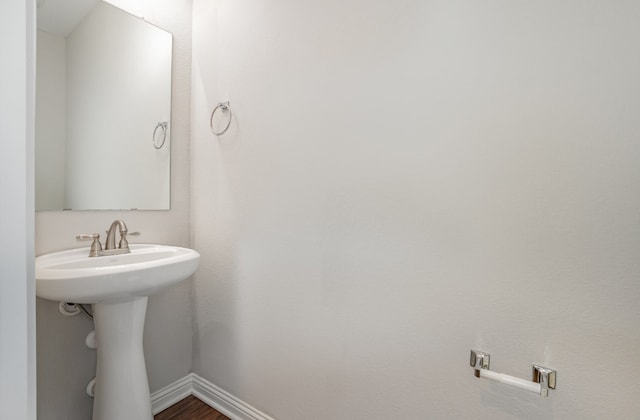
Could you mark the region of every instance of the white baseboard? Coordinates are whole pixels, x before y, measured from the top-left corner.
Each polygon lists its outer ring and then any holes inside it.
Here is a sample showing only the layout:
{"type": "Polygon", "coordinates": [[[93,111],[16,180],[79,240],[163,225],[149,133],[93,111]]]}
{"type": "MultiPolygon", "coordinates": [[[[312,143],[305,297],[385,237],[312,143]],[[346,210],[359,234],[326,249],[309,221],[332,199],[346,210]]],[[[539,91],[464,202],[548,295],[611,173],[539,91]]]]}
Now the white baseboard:
{"type": "Polygon", "coordinates": [[[192,373],[151,394],[152,411],[154,415],[173,405],[179,401],[193,394],[193,382],[192,373]]]}
{"type": "Polygon", "coordinates": [[[151,395],[152,409],[154,415],[167,408],[190,395],[195,396],[213,408],[234,420],[276,420],[271,417],[234,396],[194,373],[190,374],[155,392],[151,395]]]}

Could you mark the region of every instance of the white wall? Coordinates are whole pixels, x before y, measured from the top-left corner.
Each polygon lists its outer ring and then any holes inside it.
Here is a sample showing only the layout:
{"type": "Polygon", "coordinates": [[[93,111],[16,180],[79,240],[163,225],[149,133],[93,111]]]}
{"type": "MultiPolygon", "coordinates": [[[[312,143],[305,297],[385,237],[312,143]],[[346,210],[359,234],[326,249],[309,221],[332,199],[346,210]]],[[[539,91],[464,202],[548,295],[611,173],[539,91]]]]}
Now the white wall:
{"type": "MultiPolygon", "coordinates": [[[[103,232],[115,218],[123,218],[132,231],[141,231],[142,235],[133,242],[169,244],[188,247],[190,242],[189,223],[189,177],[191,41],[191,0],[163,1],[140,0],[125,2],[124,6],[157,25],[173,33],[172,113],[171,144],[171,211],[101,211],[36,212],[36,255],[57,250],[85,246],[75,240],[76,233],[103,232]]],[[[95,353],[85,347],[84,338],[93,327],[89,321],[80,317],[69,319],[57,313],[57,302],[37,298],[38,382],[38,405],[39,419],[85,420],[90,417],[92,400],[84,394],[84,388],[95,372],[95,353]]],[[[150,298],[145,329],[145,353],[151,390],[155,391],[188,374],[191,370],[192,340],[190,297],[190,280],[150,298]]]]}
{"type": "Polygon", "coordinates": [[[192,244],[203,255],[193,288],[196,306],[195,372],[278,419],[381,419],[392,418],[573,419],[634,418],[640,410],[637,351],[640,346],[640,258],[640,150],[639,133],[640,75],[640,4],[624,1],[597,2],[427,1],[298,1],[195,0],[193,9],[192,244]],[[471,347],[492,353],[492,369],[527,378],[533,361],[558,369],[558,389],[547,399],[473,377],[468,361],[471,347]],[[208,132],[208,115],[217,102],[230,100],[235,119],[228,134],[218,140],[208,132]]]}
{"type": "Polygon", "coordinates": [[[36,161],[40,164],[36,167],[36,183],[35,188],[36,208],[51,209],[64,209],[65,181],[66,98],[66,50],[64,37],[38,30],[37,35],[37,45],[36,94],[37,98],[36,107],[36,136],[39,140],[35,146],[36,161]]]}
{"type": "Polygon", "coordinates": [[[31,420],[36,419],[35,328],[34,236],[33,214],[34,210],[34,132],[35,88],[35,1],[12,0],[0,2],[0,55],[3,60],[0,72],[0,192],[3,201],[0,210],[0,229],[2,233],[3,247],[0,257],[0,403],[3,418],[31,420]]]}

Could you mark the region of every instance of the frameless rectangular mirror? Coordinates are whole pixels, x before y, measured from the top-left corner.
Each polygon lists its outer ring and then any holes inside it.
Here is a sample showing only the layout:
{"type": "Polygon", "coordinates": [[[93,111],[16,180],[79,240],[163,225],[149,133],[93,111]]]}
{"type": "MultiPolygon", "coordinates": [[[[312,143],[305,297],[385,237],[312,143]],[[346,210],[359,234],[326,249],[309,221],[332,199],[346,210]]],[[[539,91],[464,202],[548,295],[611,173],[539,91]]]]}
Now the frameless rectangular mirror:
{"type": "Polygon", "coordinates": [[[170,135],[172,34],[105,2],[94,0],[38,0],[38,19],[36,86],[36,210],[115,210],[120,209],[165,210],[170,208],[170,135]]]}

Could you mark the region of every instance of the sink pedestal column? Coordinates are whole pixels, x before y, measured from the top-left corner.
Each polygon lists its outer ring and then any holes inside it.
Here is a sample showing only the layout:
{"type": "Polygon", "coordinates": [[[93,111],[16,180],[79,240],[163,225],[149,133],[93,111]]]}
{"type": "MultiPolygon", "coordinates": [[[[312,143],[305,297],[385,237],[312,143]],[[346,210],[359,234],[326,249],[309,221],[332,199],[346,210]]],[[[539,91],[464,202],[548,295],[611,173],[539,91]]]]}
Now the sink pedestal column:
{"type": "Polygon", "coordinates": [[[148,297],[141,297],[128,302],[118,303],[98,303],[93,305],[95,327],[97,343],[97,366],[93,416],[93,420],[152,420],[151,402],[143,349],[143,334],[148,297]]]}

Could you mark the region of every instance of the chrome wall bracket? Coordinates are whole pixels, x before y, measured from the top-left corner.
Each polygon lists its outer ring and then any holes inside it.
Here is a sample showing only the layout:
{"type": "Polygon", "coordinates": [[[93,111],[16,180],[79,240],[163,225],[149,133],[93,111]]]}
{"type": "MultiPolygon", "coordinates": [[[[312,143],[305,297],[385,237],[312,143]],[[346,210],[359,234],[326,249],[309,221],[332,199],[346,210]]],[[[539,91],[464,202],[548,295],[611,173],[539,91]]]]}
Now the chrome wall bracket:
{"type": "Polygon", "coordinates": [[[471,350],[470,363],[471,366],[474,367],[475,371],[474,373],[476,377],[480,378],[480,369],[490,369],[490,354],[481,351],[471,350]]]}
{"type": "Polygon", "coordinates": [[[490,362],[490,354],[481,351],[471,350],[470,360],[470,364],[474,369],[474,375],[478,378],[482,377],[537,393],[542,397],[547,397],[549,389],[556,389],[557,371],[537,364],[532,365],[532,380],[528,381],[502,373],[500,373],[489,370],[490,362]]]}
{"type": "Polygon", "coordinates": [[[539,383],[541,387],[540,395],[547,398],[549,389],[556,389],[556,380],[557,374],[556,370],[551,369],[538,365],[533,364],[532,367],[532,381],[535,383],[539,383]]]}

